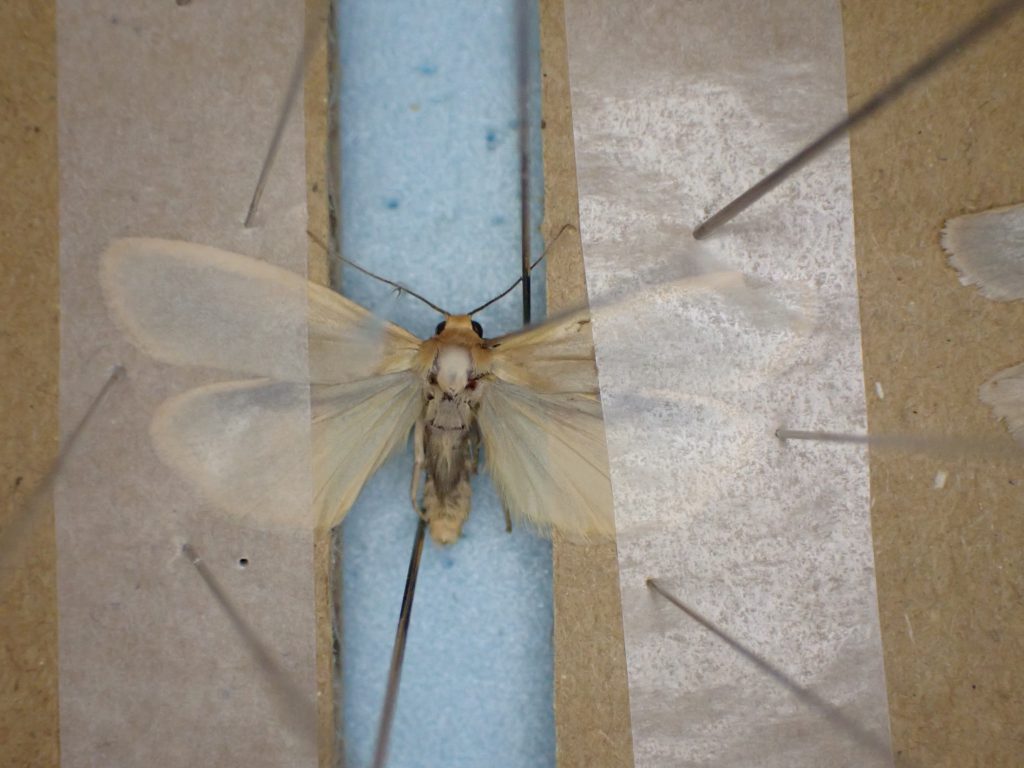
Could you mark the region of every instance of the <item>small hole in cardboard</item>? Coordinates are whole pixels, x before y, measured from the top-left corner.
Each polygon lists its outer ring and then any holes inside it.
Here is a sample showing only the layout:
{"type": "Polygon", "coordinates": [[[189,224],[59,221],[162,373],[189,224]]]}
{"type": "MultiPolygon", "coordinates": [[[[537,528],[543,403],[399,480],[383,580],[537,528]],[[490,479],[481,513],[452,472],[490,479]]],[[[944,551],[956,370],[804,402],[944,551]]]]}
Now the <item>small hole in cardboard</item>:
{"type": "Polygon", "coordinates": [[[238,565],[239,569],[246,569],[249,564],[249,558],[243,557],[238,560],[238,565]]]}

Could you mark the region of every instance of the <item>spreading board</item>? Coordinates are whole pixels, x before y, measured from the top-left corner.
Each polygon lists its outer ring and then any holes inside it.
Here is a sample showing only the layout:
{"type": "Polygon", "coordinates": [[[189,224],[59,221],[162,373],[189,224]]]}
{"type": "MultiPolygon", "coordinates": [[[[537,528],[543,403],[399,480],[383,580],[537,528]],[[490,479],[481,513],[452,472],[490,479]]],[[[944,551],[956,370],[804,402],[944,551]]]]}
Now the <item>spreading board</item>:
{"type": "MultiPolygon", "coordinates": [[[[938,244],[938,231],[946,217],[1024,200],[1019,117],[1024,106],[1019,52],[1024,38],[1024,19],[1019,18],[851,137],[857,253],[862,305],[869,422],[881,430],[942,429],[998,437],[1006,433],[976,400],[976,386],[996,371],[1020,361],[1024,311],[1019,305],[996,305],[959,285],[938,244]],[[876,380],[884,385],[884,399],[874,391],[876,380]]],[[[923,765],[1019,764],[1021,671],[1024,665],[1019,554],[1023,548],[1017,475],[969,464],[881,454],[871,456],[875,546],[895,750],[923,765]],[[936,469],[950,470],[945,491],[932,488],[936,469]]],[[[0,152],[5,175],[0,194],[0,258],[5,275],[2,391],[4,487],[23,499],[56,453],[57,307],[57,147],[55,2],[12,0],[0,8],[1,68],[0,152]]],[[[624,766],[631,755],[613,546],[595,549],[555,542],[556,720],[560,766],[624,766]]],[[[4,663],[0,665],[0,761],[17,766],[57,766],[55,556],[45,514],[37,536],[25,544],[25,560],[1,572],[0,621],[4,663]]],[[[854,105],[988,3],[923,4],[909,0],[872,0],[843,7],[848,97],[854,105]]],[[[545,183],[573,176],[572,136],[563,134],[570,105],[557,84],[565,79],[557,41],[563,20],[560,2],[543,2],[545,29],[545,183]]],[[[569,261],[549,265],[552,292],[579,296],[583,269],[569,261]]],[[[556,232],[561,213],[576,206],[548,195],[556,232]]]]}

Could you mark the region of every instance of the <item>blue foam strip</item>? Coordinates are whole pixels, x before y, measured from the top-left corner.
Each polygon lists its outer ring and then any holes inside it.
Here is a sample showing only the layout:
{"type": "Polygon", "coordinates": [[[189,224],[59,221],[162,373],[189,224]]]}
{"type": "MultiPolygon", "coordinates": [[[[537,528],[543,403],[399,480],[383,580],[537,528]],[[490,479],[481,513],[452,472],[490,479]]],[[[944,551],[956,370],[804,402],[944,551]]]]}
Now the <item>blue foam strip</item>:
{"type": "MultiPolygon", "coordinates": [[[[404,283],[451,312],[465,312],[499,293],[520,275],[519,166],[514,2],[459,3],[448,0],[351,0],[340,3],[343,252],[373,271],[404,283]]],[[[390,751],[389,766],[553,766],[551,550],[549,542],[523,529],[505,534],[502,509],[489,479],[481,474],[473,484],[473,513],[458,544],[442,550],[428,540],[422,563],[390,751]]],[[[407,497],[413,459],[408,450],[381,469],[366,486],[343,528],[343,670],[345,750],[349,767],[370,764],[393,639],[416,522],[407,497]]],[[[346,268],[341,279],[345,294],[424,338],[441,319],[430,309],[346,268]]],[[[478,317],[489,337],[521,326],[521,298],[514,292],[478,317]]],[[[533,222],[539,225],[542,213],[539,129],[531,132],[533,222]]],[[[535,61],[531,100],[535,127],[539,127],[539,67],[535,61]]],[[[534,312],[543,307],[543,271],[535,273],[534,312]]]]}

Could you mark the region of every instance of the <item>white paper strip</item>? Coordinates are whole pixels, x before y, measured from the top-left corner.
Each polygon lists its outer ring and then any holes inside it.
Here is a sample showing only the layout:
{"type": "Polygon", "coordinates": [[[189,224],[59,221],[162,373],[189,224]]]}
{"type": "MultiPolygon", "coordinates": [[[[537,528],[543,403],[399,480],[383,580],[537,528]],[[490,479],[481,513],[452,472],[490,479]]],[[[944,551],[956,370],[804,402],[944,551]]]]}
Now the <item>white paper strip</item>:
{"type": "Polygon", "coordinates": [[[690,228],[805,143],[846,109],[839,3],[796,0],[782,3],[567,0],[567,27],[584,257],[591,302],[690,274],[736,269],[756,282],[721,293],[668,295],[594,322],[613,483],[636,766],[751,766],[890,765],[887,708],[874,583],[866,455],[847,446],[781,445],[772,434],[778,426],[863,432],[865,425],[848,149],[845,141],[701,246],[691,240],[690,228]],[[654,576],[679,598],[837,710],[831,718],[800,700],[718,638],[644,586],[654,576]]]}
{"type": "MultiPolygon", "coordinates": [[[[303,2],[235,1],[189,3],[60,0],[57,4],[60,114],[61,381],[59,415],[65,432],[76,423],[115,363],[126,366],[126,377],[105,400],[59,478],[56,496],[58,558],[61,764],[65,766],[315,766],[315,729],[306,726],[316,704],[312,538],[308,532],[271,532],[242,527],[214,510],[158,461],[147,432],[153,411],[164,399],[194,385],[232,376],[160,365],[134,348],[115,328],[100,294],[98,256],[112,238],[141,235],[187,239],[245,253],[306,274],[305,160],[301,109],[293,115],[262,205],[258,229],[244,230],[242,223],[303,32],[303,2]],[[236,626],[181,549],[189,541],[236,610],[281,669],[276,675],[247,647],[236,626]]],[[[288,495],[303,512],[309,505],[308,493],[288,495]]],[[[295,445],[295,467],[308,444],[295,445]]]]}

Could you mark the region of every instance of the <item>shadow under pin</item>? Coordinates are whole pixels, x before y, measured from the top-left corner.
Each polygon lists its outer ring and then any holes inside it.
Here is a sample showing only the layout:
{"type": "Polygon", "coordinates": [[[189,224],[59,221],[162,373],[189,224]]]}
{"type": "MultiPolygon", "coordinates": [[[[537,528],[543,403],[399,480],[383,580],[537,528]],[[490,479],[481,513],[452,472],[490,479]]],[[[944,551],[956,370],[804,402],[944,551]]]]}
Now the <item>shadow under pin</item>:
{"type": "Polygon", "coordinates": [[[774,435],[784,442],[793,440],[866,446],[878,450],[889,450],[954,459],[998,460],[1014,462],[1024,462],[1024,450],[1014,445],[1006,445],[1005,442],[956,436],[938,436],[899,434],[885,434],[879,435],[800,430],[796,430],[780,427],[774,435]]]}
{"type": "Polygon", "coordinates": [[[318,23],[310,23],[305,33],[302,46],[298,56],[282,101],[275,126],[244,222],[244,227],[248,229],[254,227],[258,208],[281,144],[287,125],[303,83],[305,72],[320,41],[321,29],[318,23]]]}
{"type": "Polygon", "coordinates": [[[809,707],[820,713],[829,723],[846,733],[857,745],[887,761],[892,759],[891,750],[888,744],[833,704],[807,688],[796,683],[791,677],[767,660],[747,647],[668,591],[655,578],[646,578],[646,586],[717,637],[809,707]]]}
{"type": "Polygon", "coordinates": [[[821,154],[850,131],[889,104],[915,84],[933,73],[943,64],[961,53],[1001,26],[1024,6],[1024,0],[1002,0],[892,80],[847,116],[829,128],[810,143],[740,195],[705,219],[693,231],[693,236],[697,241],[705,238],[740,214],[821,154]]]}
{"type": "Polygon", "coordinates": [[[271,651],[260,639],[255,631],[242,616],[191,544],[185,542],[182,546],[182,553],[195,568],[214,598],[265,675],[276,704],[286,722],[302,740],[315,745],[317,721],[315,709],[311,700],[295,683],[281,666],[271,651]]]}
{"type": "Polygon", "coordinates": [[[81,436],[115,383],[121,381],[125,376],[125,367],[116,365],[86,410],[81,419],[68,435],[62,448],[46,473],[20,506],[15,503],[15,508],[7,524],[0,532],[0,567],[5,566],[14,555],[18,547],[38,519],[40,508],[44,500],[51,491],[81,436]]]}

